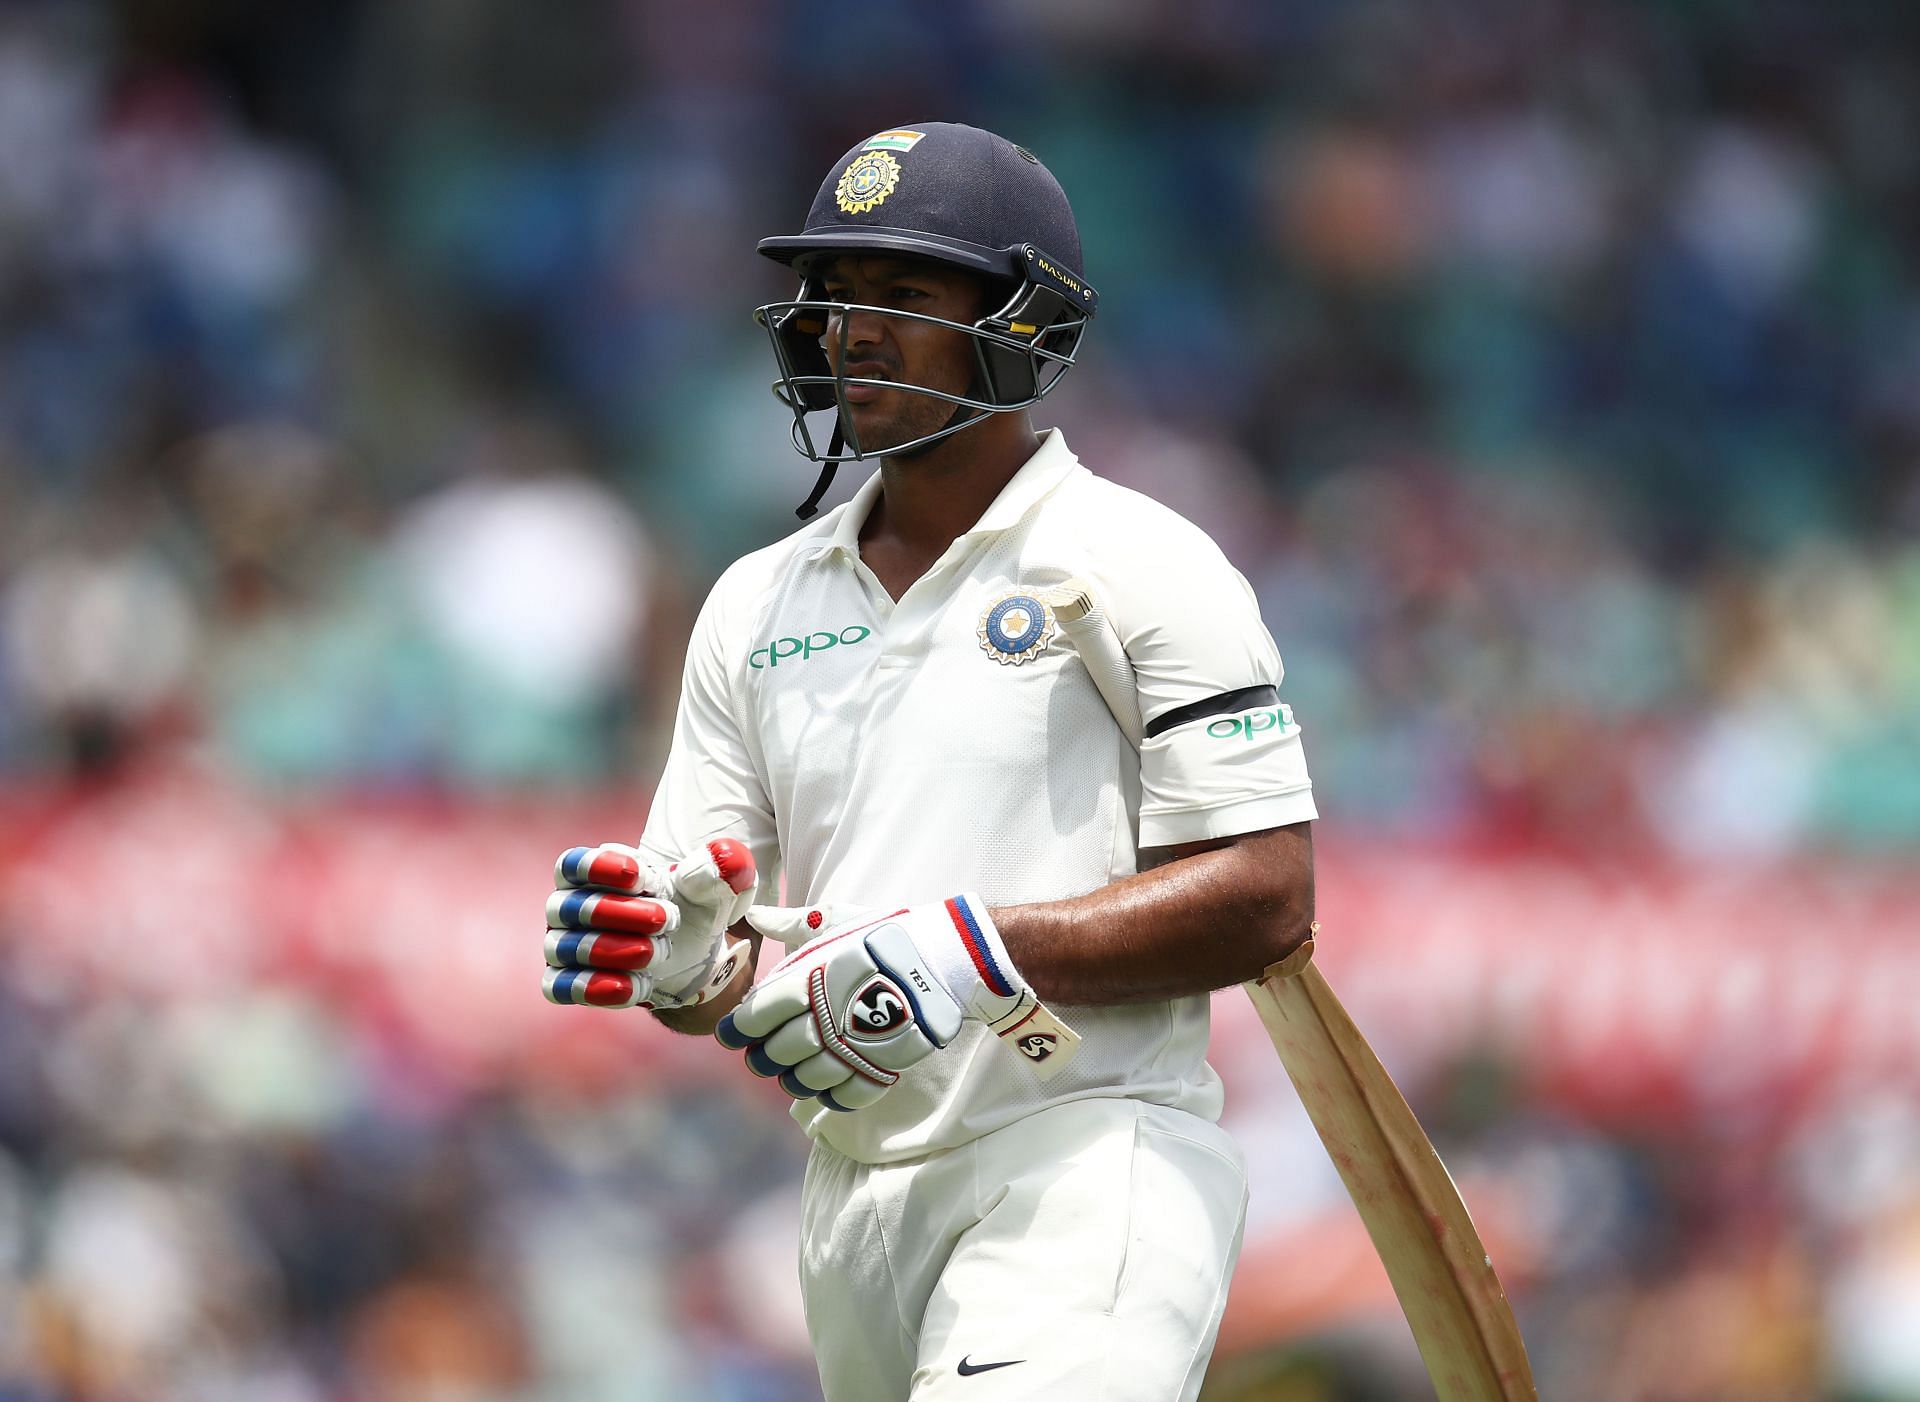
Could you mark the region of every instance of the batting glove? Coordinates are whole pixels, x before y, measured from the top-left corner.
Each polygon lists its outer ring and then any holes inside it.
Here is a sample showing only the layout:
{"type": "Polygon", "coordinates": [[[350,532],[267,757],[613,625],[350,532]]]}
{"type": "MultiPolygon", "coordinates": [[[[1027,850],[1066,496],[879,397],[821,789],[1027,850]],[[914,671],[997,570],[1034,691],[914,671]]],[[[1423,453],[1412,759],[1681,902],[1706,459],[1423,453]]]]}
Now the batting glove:
{"type": "Polygon", "coordinates": [[[738,840],[719,837],[688,859],[661,872],[632,847],[616,844],[568,849],[555,864],[555,890],[547,902],[545,995],[551,1002],[617,1008],[671,1009],[705,1002],[724,988],[748,953],[748,941],[727,948],[725,931],[745,914],[756,890],[757,872],[750,850],[738,840]]]}
{"type": "Polygon", "coordinates": [[[1045,1008],[1014,966],[983,901],[971,894],[885,913],[816,907],[752,907],[745,919],[763,934],[793,945],[807,930],[820,932],[793,952],[720,1023],[715,1035],[725,1046],[745,1052],[750,1070],[774,1078],[795,1098],[815,1098],[834,1110],[852,1111],[875,1103],[911,1066],[954,1041],[966,1019],[978,1020],[1020,1052],[1043,1080],[1069,1060],[1080,1039],[1045,1008]]]}

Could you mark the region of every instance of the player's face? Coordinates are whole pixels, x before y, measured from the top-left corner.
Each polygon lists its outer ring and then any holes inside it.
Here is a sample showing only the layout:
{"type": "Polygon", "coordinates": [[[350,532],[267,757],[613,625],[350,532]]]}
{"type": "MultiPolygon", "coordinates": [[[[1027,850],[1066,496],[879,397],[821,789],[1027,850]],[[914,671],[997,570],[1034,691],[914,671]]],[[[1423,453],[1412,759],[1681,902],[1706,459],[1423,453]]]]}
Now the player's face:
{"type": "MultiPolygon", "coordinates": [[[[966,395],[972,385],[976,365],[971,338],[960,332],[917,320],[857,310],[831,316],[823,343],[835,368],[851,377],[876,378],[966,395]],[[845,319],[844,366],[840,340],[845,319]]],[[[825,295],[829,300],[861,304],[889,311],[908,311],[966,324],[984,314],[985,282],[960,270],[924,260],[848,255],[834,259],[824,270],[825,295]]],[[[882,452],[941,429],[955,413],[955,404],[926,395],[851,384],[845,392],[853,430],[864,453],[882,452]]]]}

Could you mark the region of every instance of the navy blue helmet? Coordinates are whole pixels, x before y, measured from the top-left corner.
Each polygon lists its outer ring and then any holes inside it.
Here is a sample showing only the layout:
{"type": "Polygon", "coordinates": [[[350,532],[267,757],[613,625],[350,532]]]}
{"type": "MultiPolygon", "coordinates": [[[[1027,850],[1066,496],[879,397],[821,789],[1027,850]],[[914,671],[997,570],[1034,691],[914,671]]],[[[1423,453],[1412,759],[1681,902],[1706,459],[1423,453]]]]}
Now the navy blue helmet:
{"type": "Polygon", "coordinates": [[[942,429],[885,450],[888,455],[912,453],[992,413],[1028,408],[1050,392],[1071,363],[1099,298],[1083,276],[1080,242],[1070,206],[1058,182],[1032,153],[990,132],[954,123],[921,123],[874,134],[838,160],[817,192],[801,233],[761,240],[760,253],[793,267],[802,279],[796,299],[759,306],[754,315],[772,339],[780,377],[773,390],[794,414],[793,442],[803,455],[824,465],[820,481],[799,515],[811,516],[838,463],[866,457],[846,411],[845,388],[868,383],[939,398],[955,407],[942,429]],[[971,337],[977,365],[973,383],[965,394],[836,373],[846,354],[830,357],[823,343],[831,316],[851,309],[932,322],[971,337]],[[924,258],[979,274],[1004,291],[994,311],[969,324],[904,311],[827,300],[820,271],[832,257],[849,251],[924,258]],[[825,451],[818,451],[808,414],[834,411],[833,433],[825,451]]]}

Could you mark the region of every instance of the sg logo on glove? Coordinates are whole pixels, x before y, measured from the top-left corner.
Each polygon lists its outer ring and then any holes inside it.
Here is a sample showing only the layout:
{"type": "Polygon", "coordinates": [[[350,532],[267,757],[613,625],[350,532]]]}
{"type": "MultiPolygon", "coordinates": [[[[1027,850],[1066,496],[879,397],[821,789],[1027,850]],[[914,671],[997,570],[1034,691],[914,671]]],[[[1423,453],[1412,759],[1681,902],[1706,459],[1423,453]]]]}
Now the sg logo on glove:
{"type": "Polygon", "coordinates": [[[848,1010],[847,1020],[850,1037],[883,1037],[904,1026],[909,1016],[909,1005],[905,993],[890,979],[882,974],[877,974],[855,992],[848,1010]]]}
{"type": "Polygon", "coordinates": [[[867,908],[836,923],[822,907],[752,907],[745,918],[759,932],[798,947],[720,1021],[714,1035],[724,1045],[743,1052],[750,1071],[778,1081],[796,1099],[813,1099],[831,1110],[854,1111],[872,1105],[916,1063],[951,1044],[968,1020],[977,1021],[1021,1054],[1037,1079],[1048,1080],[1070,1060],[1079,1037],[1049,1012],[1019,974],[983,901],[968,893],[944,901],[892,910],[867,908]]]}
{"type": "Polygon", "coordinates": [[[1057,1038],[1049,1034],[1030,1034],[1019,1039],[1016,1045],[1018,1050],[1031,1061],[1038,1062],[1046,1060],[1054,1053],[1057,1045],[1057,1038]]]}

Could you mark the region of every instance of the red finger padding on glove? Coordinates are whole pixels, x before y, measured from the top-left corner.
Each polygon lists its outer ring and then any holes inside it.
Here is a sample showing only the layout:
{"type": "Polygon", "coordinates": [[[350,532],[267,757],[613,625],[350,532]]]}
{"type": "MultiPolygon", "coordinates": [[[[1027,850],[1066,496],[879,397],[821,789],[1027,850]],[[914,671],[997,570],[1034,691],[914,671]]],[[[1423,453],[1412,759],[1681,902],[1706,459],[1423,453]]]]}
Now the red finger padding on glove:
{"type": "Polygon", "coordinates": [[[633,978],[623,973],[557,969],[548,971],[545,977],[545,994],[549,1001],[564,1004],[622,1008],[633,1005],[635,987],[633,978]]]}
{"type": "Polygon", "coordinates": [[[659,947],[658,942],[651,937],[591,931],[549,930],[546,937],[545,950],[548,963],[555,967],[578,967],[613,970],[642,970],[650,965],[659,947]]]}
{"type": "Polygon", "coordinates": [[[598,848],[576,847],[567,850],[557,861],[555,871],[556,885],[605,887],[621,891],[634,891],[641,875],[641,864],[632,855],[598,848]]]}
{"type": "Polygon", "coordinates": [[[757,880],[757,869],[750,850],[744,843],[732,838],[719,838],[708,843],[707,848],[721,877],[736,894],[747,890],[757,880]]]}
{"type": "Polygon", "coordinates": [[[640,935],[657,934],[668,928],[670,919],[667,907],[657,900],[581,890],[555,892],[549,898],[547,912],[549,926],[555,928],[590,929],[640,935]]]}

